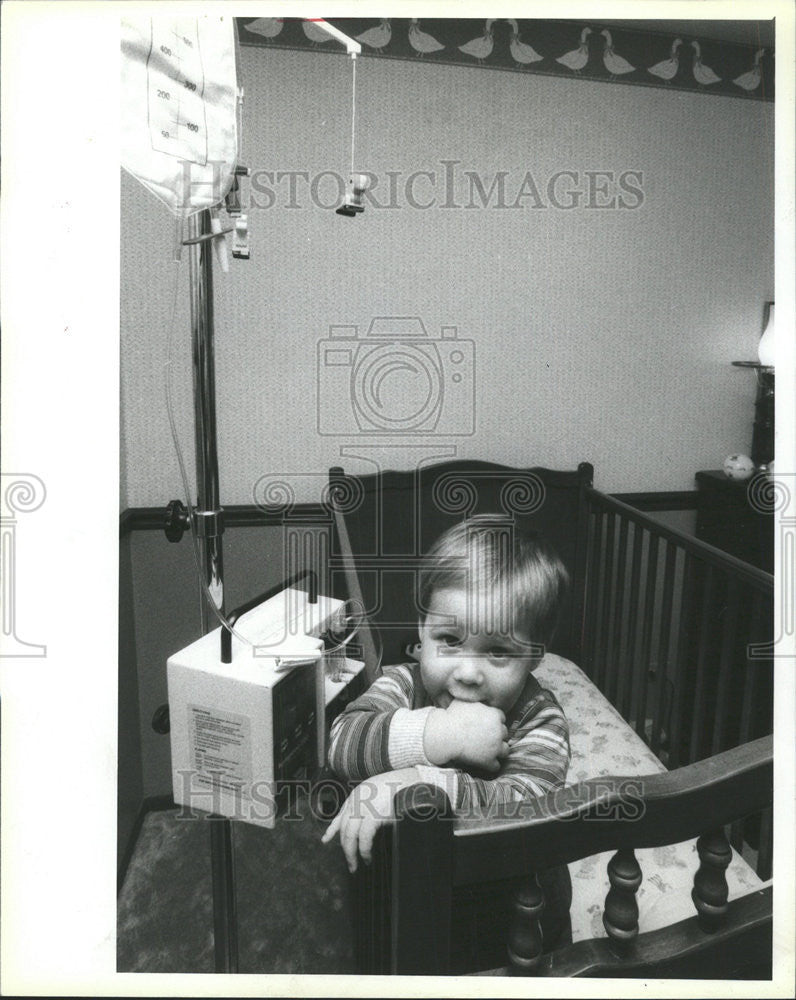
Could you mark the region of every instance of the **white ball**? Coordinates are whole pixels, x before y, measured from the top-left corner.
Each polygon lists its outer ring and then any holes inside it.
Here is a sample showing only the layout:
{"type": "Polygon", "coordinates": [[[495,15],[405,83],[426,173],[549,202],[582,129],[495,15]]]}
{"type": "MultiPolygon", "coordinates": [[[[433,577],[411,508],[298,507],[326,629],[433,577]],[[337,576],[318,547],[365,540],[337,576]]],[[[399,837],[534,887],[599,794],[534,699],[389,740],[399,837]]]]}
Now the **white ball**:
{"type": "Polygon", "coordinates": [[[723,468],[726,476],[731,479],[736,480],[745,480],[750,478],[754,472],[755,466],[751,458],[742,454],[731,454],[724,461],[723,468]]]}

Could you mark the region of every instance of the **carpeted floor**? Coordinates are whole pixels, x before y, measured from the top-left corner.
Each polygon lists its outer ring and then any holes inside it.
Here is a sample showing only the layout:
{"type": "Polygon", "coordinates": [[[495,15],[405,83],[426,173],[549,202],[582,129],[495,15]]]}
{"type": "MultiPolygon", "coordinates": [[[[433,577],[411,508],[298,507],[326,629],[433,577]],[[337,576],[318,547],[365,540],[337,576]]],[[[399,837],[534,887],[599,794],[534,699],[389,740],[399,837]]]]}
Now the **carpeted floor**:
{"type": "MultiPolygon", "coordinates": [[[[349,876],[339,844],[321,845],[320,838],[327,824],[312,815],[306,798],[297,804],[298,819],[280,818],[272,831],[241,822],[232,823],[237,891],[239,971],[243,973],[354,974],[352,919],[349,876]]],[[[214,967],[209,818],[200,814],[184,820],[176,809],[147,814],[118,899],[117,918],[117,971],[125,972],[211,973],[214,967]]]]}

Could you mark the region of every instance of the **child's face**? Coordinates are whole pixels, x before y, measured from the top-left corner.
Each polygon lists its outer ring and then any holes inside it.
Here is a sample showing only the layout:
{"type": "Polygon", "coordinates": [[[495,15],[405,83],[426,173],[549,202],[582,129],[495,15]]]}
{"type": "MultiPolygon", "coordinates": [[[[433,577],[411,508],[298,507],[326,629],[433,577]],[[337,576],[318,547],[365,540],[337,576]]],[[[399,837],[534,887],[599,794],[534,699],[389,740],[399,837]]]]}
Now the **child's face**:
{"type": "Polygon", "coordinates": [[[432,596],[429,612],[424,622],[420,622],[420,666],[423,683],[433,703],[440,708],[447,708],[453,700],[480,702],[500,709],[507,713],[515,704],[535,663],[529,652],[530,637],[515,629],[513,634],[485,630],[485,600],[471,599],[466,588],[451,587],[435,591],[432,596]]]}

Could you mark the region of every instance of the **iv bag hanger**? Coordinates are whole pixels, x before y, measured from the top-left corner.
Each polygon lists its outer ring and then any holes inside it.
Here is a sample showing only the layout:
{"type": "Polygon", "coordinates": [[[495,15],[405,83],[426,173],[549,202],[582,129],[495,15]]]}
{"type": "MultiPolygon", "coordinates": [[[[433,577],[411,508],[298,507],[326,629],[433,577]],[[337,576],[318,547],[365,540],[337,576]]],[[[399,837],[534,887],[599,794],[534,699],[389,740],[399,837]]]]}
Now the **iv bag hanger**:
{"type": "Polygon", "coordinates": [[[305,19],[314,23],[332,36],[346,45],[346,49],[352,60],[352,98],[351,121],[351,156],[350,173],[346,187],[346,191],[343,204],[336,210],[336,214],[348,217],[353,217],[364,211],[363,195],[368,185],[369,179],[365,173],[355,173],[356,86],[356,56],[361,53],[361,45],[321,19],[305,19]]]}
{"type": "Polygon", "coordinates": [[[353,217],[364,211],[362,196],[368,185],[368,178],[366,174],[354,173],[354,147],[356,104],[356,57],[361,54],[361,44],[354,40],[332,25],[322,19],[310,18],[303,19],[310,22],[343,44],[352,60],[352,113],[351,136],[351,169],[343,205],[336,209],[336,214],[348,217],[353,217]]]}
{"type": "Polygon", "coordinates": [[[335,27],[324,20],[319,18],[304,18],[305,21],[311,22],[317,27],[345,45],[347,53],[354,59],[362,53],[361,44],[351,38],[335,27]]]}

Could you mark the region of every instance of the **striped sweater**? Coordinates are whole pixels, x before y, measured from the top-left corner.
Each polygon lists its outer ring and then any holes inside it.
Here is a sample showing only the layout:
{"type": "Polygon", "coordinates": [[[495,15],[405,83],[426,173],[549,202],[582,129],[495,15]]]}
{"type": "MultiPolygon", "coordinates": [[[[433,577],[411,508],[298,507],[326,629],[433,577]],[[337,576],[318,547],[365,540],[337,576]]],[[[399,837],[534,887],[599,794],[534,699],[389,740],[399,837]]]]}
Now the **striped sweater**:
{"type": "Polygon", "coordinates": [[[417,768],[421,781],[437,785],[445,789],[458,815],[502,812],[504,806],[540,796],[564,783],[570,758],[568,723],[556,698],[530,675],[514,707],[507,715],[509,752],[497,774],[485,777],[452,767],[435,767],[427,758],[424,751],[423,735],[428,714],[434,709],[421,682],[419,663],[389,666],[364,694],[349,704],[333,722],[330,733],[329,764],[341,780],[359,781],[377,774],[412,766],[417,768]]]}

